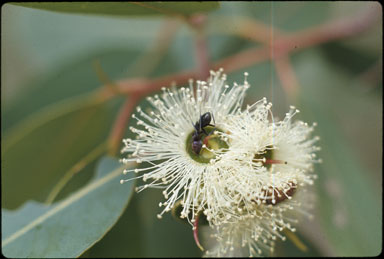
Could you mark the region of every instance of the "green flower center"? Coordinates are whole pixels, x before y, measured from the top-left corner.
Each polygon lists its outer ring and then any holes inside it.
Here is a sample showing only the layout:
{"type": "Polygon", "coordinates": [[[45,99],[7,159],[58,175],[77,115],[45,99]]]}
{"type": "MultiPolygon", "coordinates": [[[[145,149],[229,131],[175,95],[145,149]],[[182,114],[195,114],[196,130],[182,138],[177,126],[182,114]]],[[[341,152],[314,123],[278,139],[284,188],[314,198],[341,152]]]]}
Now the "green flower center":
{"type": "Polygon", "coordinates": [[[256,154],[255,153],[253,162],[262,162],[263,166],[267,168],[269,170],[271,167],[272,163],[268,163],[268,161],[273,161],[273,155],[274,151],[272,146],[267,146],[267,148],[261,153],[256,154]],[[265,158],[265,162],[261,161],[265,158]]]}
{"type": "Polygon", "coordinates": [[[224,141],[218,135],[214,133],[214,131],[223,132],[223,131],[217,128],[211,126],[207,126],[203,128],[208,135],[202,132],[197,138],[193,138],[194,134],[195,134],[195,130],[190,133],[186,141],[186,149],[191,158],[196,161],[200,163],[209,163],[211,159],[215,158],[217,156],[209,150],[228,149],[228,144],[224,141]],[[196,146],[201,146],[199,153],[196,153],[196,146]]]}

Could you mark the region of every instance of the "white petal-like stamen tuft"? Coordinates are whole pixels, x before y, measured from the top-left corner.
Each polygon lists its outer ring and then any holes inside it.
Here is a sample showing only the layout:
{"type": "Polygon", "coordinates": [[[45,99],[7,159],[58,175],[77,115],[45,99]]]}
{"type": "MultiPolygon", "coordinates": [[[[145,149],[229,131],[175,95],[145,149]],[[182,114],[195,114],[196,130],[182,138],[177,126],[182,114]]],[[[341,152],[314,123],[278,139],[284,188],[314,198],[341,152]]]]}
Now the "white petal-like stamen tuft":
{"type": "Polygon", "coordinates": [[[244,99],[245,91],[250,87],[246,80],[243,85],[236,85],[229,87],[226,83],[226,76],[221,70],[217,72],[212,71],[208,82],[198,80],[195,85],[191,80],[189,88],[171,89],[163,88],[163,94],[147,98],[154,110],[148,114],[138,107],[137,114],[132,117],[137,120],[137,128],[131,127],[131,131],[137,134],[138,138],[134,140],[124,140],[125,148],[121,151],[131,154],[121,161],[125,163],[132,161],[139,163],[145,162],[147,167],[126,171],[143,172],[142,179],[151,183],[138,188],[138,193],[147,187],[165,188],[164,195],[167,204],[160,215],[172,208],[177,200],[181,199],[183,203],[183,209],[182,214],[186,216],[190,213],[190,219],[195,218],[195,212],[205,206],[208,196],[211,200],[217,198],[216,204],[221,202],[216,189],[220,191],[220,187],[208,185],[206,181],[212,182],[214,178],[218,178],[223,172],[223,163],[218,163],[221,159],[219,155],[208,163],[199,163],[192,159],[186,149],[186,139],[194,130],[193,126],[205,112],[210,112],[214,117],[216,127],[221,128],[228,116],[239,113],[244,99]]]}
{"type": "Polygon", "coordinates": [[[246,91],[249,87],[246,72],[243,85],[226,85],[226,75],[220,70],[212,73],[208,81],[191,81],[188,88],[162,88],[162,94],[147,98],[152,110],[145,113],[139,106],[132,118],[136,120],[138,126],[129,128],[137,135],[136,139],[125,139],[122,152],[129,153],[127,157],[120,160],[124,163],[135,162],[141,167],[133,169],[126,169],[123,173],[134,172],[138,177],[120,181],[121,183],[140,178],[146,183],[135,190],[139,192],[147,188],[162,188],[165,201],[158,205],[163,208],[158,218],[178,205],[182,207],[179,217],[187,219],[190,224],[197,223],[197,216],[205,217],[213,231],[217,242],[216,246],[206,252],[205,256],[258,256],[264,251],[273,251],[275,239],[285,239],[281,231],[286,230],[294,232],[298,214],[305,214],[314,202],[303,199],[312,196],[305,193],[317,178],[313,172],[314,164],[322,161],[315,154],[320,148],[315,145],[319,138],[311,136],[316,123],[311,126],[301,121],[293,121],[293,117],[300,111],[292,106],[281,122],[274,118],[271,109],[272,105],[265,98],[241,110],[246,91]],[[198,133],[202,151],[196,151],[192,146],[195,127],[201,120],[202,115],[209,112],[212,116],[210,133],[198,133]]]}

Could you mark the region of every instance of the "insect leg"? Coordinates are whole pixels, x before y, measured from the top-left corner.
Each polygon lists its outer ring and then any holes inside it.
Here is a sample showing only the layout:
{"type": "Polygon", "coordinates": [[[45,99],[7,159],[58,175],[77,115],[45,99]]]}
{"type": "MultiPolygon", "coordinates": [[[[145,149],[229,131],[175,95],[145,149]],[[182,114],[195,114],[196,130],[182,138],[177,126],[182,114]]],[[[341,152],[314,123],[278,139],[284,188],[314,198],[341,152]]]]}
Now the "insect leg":
{"type": "Polygon", "coordinates": [[[214,124],[215,125],[209,124],[207,125],[214,127],[214,128],[210,133],[209,135],[212,135],[215,131],[216,130],[215,123],[216,125],[215,120],[213,113],[211,113],[214,124]]]}

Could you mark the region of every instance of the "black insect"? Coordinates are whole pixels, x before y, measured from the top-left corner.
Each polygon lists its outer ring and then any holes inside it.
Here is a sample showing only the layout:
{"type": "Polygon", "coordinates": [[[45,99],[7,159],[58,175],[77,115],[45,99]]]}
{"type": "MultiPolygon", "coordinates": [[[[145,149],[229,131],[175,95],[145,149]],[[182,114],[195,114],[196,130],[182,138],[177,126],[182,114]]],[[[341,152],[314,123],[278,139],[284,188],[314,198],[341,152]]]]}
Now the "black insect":
{"type": "Polygon", "coordinates": [[[213,129],[209,135],[205,130],[204,127],[209,126],[211,126],[215,127],[214,125],[210,124],[212,117],[214,121],[213,113],[207,112],[202,115],[201,115],[199,120],[193,125],[195,129],[195,131],[192,136],[192,149],[195,154],[199,154],[203,145],[203,143],[201,139],[203,137],[200,135],[204,133],[207,137],[215,131],[213,129]]]}

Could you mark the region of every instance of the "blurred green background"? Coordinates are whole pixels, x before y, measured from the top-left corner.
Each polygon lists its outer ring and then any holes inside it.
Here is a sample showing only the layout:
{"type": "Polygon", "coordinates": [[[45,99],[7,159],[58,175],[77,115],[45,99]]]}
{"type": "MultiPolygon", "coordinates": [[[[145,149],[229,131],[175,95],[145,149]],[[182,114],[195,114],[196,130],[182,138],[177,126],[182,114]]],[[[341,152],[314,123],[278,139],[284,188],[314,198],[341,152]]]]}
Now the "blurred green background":
{"type": "MultiPolygon", "coordinates": [[[[2,253],[9,257],[74,257],[189,257],[202,255],[193,240],[191,227],[173,219],[169,212],[161,221],[156,218],[162,196],[157,190],[147,190],[139,194],[132,194],[133,185],[115,185],[122,176],[111,172],[120,166],[116,159],[106,157],[105,144],[124,97],[120,96],[107,101],[96,101],[92,93],[102,85],[94,66],[97,61],[111,80],[138,77],[154,78],[196,68],[195,31],[182,20],[144,7],[127,3],[123,8],[99,8],[105,13],[120,15],[89,15],[89,5],[78,9],[80,13],[61,13],[7,4],[2,6],[1,114],[2,152],[2,253]],[[69,205],[70,195],[81,192],[73,206],[69,205]],[[42,215],[51,209],[55,211],[49,222],[42,215]],[[64,231],[69,224],[75,228],[74,232],[64,231]],[[57,249],[58,241],[66,249],[57,249]],[[108,178],[114,180],[104,185],[108,178]],[[31,227],[19,232],[26,225],[31,227]],[[44,244],[36,244],[40,238],[44,244]]],[[[289,34],[304,30],[310,31],[321,25],[340,19],[360,17],[361,13],[370,9],[377,10],[378,18],[363,31],[351,36],[300,49],[290,55],[293,74],[297,81],[297,93],[292,97],[285,87],[274,63],[268,60],[228,73],[228,83],[243,82],[243,72],[249,72],[248,80],[251,85],[246,101],[251,103],[265,96],[274,104],[273,113],[281,118],[292,104],[302,111],[295,117],[308,123],[317,122],[315,134],[320,136],[322,164],[315,166],[318,179],[314,187],[317,199],[313,213],[314,220],[305,220],[300,223],[298,236],[308,247],[308,251],[301,251],[290,241],[278,242],[276,256],[377,256],[382,250],[382,9],[378,2],[213,2],[204,5],[179,3],[165,6],[167,12],[185,14],[205,12],[208,18],[205,29],[209,58],[213,62],[262,44],[237,35],[224,23],[219,22],[223,19],[239,32],[241,28],[240,18],[248,18],[289,34]]]]}

